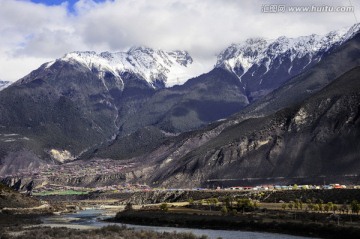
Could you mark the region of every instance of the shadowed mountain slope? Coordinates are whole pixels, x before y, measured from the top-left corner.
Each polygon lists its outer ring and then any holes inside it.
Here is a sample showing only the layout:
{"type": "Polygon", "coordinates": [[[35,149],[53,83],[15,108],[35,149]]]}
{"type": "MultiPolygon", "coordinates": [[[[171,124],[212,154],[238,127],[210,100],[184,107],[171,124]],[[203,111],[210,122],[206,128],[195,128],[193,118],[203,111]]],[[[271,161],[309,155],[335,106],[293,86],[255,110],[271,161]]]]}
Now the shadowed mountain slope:
{"type": "Polygon", "coordinates": [[[328,86],[300,104],[265,117],[251,118],[225,127],[220,133],[214,128],[183,139],[176,143],[160,148],[148,157],[154,164],[149,163],[147,170],[149,182],[157,182],[163,185],[191,185],[196,186],[210,184],[224,184],[244,182],[250,178],[258,178],[263,183],[270,179],[275,179],[286,182],[302,179],[309,182],[323,179],[318,176],[323,176],[340,180],[346,180],[346,176],[357,174],[360,167],[359,157],[360,153],[360,144],[358,140],[360,133],[360,67],[357,67],[343,75],[328,86]],[[204,143],[200,143],[199,137],[203,136],[204,143]],[[210,134],[210,140],[204,138],[210,134]]]}

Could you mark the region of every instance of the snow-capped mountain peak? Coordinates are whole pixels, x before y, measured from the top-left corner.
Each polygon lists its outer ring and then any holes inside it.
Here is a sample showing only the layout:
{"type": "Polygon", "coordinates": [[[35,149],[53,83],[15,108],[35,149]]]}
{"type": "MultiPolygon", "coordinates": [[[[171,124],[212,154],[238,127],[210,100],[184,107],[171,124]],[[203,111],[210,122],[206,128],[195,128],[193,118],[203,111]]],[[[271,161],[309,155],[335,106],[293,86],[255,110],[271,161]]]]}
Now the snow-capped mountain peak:
{"type": "MultiPolygon", "coordinates": [[[[284,36],[271,40],[263,38],[250,38],[243,42],[237,44],[233,44],[218,55],[218,58],[215,67],[220,67],[232,72],[241,80],[250,69],[250,68],[263,65],[267,70],[261,74],[265,74],[274,63],[275,58],[281,61],[286,57],[290,58],[291,63],[295,59],[300,59],[305,57],[309,58],[307,62],[311,63],[314,59],[317,63],[326,51],[335,46],[343,43],[354,36],[360,30],[360,24],[356,24],[351,27],[334,31],[322,36],[314,34],[307,36],[303,36],[295,38],[289,38],[284,36]]],[[[291,68],[288,69],[290,75],[291,68]]]]}
{"type": "MultiPolygon", "coordinates": [[[[120,78],[123,73],[128,72],[135,74],[140,78],[146,81],[155,88],[162,85],[165,87],[170,87],[174,85],[179,85],[184,83],[189,79],[203,73],[198,70],[196,70],[197,64],[194,64],[192,57],[185,51],[169,51],[157,50],[150,48],[141,46],[139,47],[132,47],[126,52],[117,52],[113,53],[107,52],[97,53],[92,51],[78,52],[72,52],[67,54],[62,58],[57,60],[72,62],[73,61],[81,64],[87,67],[91,70],[95,69],[99,72],[109,72],[120,78]]],[[[49,63],[47,67],[49,67],[54,63],[49,63]]]]}

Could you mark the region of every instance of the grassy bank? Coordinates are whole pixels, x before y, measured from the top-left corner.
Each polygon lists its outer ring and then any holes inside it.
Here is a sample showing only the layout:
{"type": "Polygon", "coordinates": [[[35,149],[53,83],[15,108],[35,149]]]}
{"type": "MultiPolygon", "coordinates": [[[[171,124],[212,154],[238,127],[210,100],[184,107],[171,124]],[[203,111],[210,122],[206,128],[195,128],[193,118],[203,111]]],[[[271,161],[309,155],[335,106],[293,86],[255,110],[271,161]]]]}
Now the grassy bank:
{"type": "Polygon", "coordinates": [[[162,232],[144,231],[143,230],[139,231],[131,229],[125,227],[113,226],[108,226],[100,229],[90,230],[81,230],[65,228],[30,228],[17,233],[12,233],[0,232],[0,238],[15,239],[21,239],[25,238],[30,239],[61,239],[65,238],[70,239],[112,239],[116,238],[137,239],[202,239],[206,239],[206,236],[196,236],[191,233],[162,232]]]}

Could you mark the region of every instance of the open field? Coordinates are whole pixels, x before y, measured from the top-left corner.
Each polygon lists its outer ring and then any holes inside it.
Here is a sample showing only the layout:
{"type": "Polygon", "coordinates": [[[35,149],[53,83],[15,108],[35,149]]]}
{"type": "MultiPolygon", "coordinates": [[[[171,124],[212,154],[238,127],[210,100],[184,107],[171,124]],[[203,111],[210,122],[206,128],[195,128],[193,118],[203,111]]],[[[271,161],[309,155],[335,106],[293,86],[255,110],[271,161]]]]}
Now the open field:
{"type": "Polygon", "coordinates": [[[57,191],[48,191],[36,193],[32,194],[35,196],[41,196],[58,195],[85,195],[89,193],[90,192],[84,191],[67,190],[61,190],[57,191]]]}

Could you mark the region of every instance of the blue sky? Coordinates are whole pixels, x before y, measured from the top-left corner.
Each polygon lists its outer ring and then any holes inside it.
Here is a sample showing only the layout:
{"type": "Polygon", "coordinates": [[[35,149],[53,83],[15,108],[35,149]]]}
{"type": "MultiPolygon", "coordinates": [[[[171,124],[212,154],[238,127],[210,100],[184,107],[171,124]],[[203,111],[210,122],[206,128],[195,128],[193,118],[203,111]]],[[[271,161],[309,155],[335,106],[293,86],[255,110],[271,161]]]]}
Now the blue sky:
{"type": "MultiPolygon", "coordinates": [[[[44,4],[48,6],[52,6],[64,4],[62,3],[66,2],[68,3],[68,10],[69,12],[73,12],[74,10],[74,4],[80,0],[31,0],[31,2],[35,3],[39,3],[44,4]]],[[[100,3],[100,2],[104,2],[106,0],[93,0],[93,2],[100,3]]]]}

